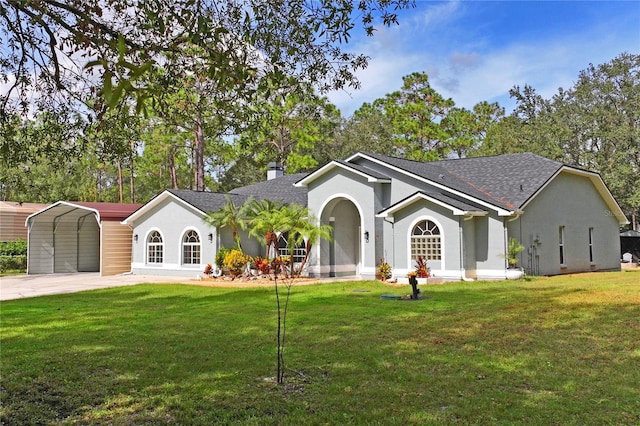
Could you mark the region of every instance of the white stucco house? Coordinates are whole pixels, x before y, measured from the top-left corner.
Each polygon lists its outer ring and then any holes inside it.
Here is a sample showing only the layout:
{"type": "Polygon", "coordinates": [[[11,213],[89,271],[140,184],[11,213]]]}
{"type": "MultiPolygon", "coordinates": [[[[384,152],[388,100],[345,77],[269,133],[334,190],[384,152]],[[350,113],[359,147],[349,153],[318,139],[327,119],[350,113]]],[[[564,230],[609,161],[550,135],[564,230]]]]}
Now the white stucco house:
{"type": "MultiPolygon", "coordinates": [[[[619,270],[619,226],[628,221],[598,174],[527,153],[429,162],[418,162],[376,154],[359,152],[344,160],[335,160],[308,174],[286,175],[234,190],[229,195],[240,204],[249,197],[270,199],[306,205],[324,223],[334,229],[334,242],[321,241],[310,254],[309,276],[359,275],[364,278],[374,278],[377,264],[384,258],[392,266],[394,275],[401,277],[414,268],[416,256],[426,257],[433,276],[447,280],[504,279],[506,267],[505,253],[509,238],[516,238],[526,249],[519,255],[519,264],[531,275],[548,275],[586,271],[619,270]]],[[[230,232],[211,228],[202,221],[203,216],[224,206],[226,194],[173,190],[168,190],[159,195],[122,222],[133,228],[133,273],[196,275],[212,262],[218,247],[232,247],[230,232]]],[[[244,235],[243,248],[250,254],[262,254],[261,246],[244,235]]]]}

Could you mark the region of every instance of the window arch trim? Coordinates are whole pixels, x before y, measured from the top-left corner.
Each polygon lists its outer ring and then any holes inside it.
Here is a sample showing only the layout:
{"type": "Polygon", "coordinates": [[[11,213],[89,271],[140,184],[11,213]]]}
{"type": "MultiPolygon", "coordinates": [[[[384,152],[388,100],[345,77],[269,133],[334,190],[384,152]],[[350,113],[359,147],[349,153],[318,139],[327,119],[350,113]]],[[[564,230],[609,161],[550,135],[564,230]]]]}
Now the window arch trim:
{"type": "Polygon", "coordinates": [[[162,232],[157,228],[150,228],[145,237],[145,263],[151,265],[161,265],[164,263],[165,249],[164,251],[165,242],[165,238],[162,232]],[[151,241],[152,238],[156,239],[158,237],[160,241],[151,241]]]}
{"type": "Polygon", "coordinates": [[[407,232],[407,260],[409,269],[413,269],[415,257],[419,254],[426,256],[428,260],[436,261],[440,262],[440,269],[445,270],[445,243],[444,228],[440,222],[432,216],[420,216],[411,222],[407,232]],[[437,258],[431,256],[427,253],[414,253],[413,247],[414,249],[413,239],[417,235],[414,235],[414,229],[423,222],[432,222],[437,227],[438,233],[428,237],[421,237],[427,239],[439,240],[436,246],[428,244],[425,248],[430,249],[438,248],[439,257],[437,258]]]}
{"type": "Polygon", "coordinates": [[[182,231],[179,244],[180,246],[180,259],[181,265],[188,266],[201,266],[202,252],[202,237],[198,229],[189,226],[182,231]],[[188,238],[192,241],[187,241],[188,238]]]}

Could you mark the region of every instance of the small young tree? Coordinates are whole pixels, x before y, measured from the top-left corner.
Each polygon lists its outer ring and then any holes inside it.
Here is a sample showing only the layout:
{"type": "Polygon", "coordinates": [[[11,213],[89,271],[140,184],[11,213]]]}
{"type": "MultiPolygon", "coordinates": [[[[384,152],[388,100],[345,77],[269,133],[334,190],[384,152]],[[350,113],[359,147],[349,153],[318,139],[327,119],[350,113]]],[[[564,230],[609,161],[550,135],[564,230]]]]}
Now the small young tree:
{"type": "MultiPolygon", "coordinates": [[[[273,275],[277,309],[277,375],[276,379],[278,384],[284,384],[284,353],[286,334],[286,321],[292,286],[298,277],[307,260],[310,249],[315,241],[320,238],[331,239],[331,227],[317,225],[317,221],[307,208],[296,204],[284,205],[263,201],[258,202],[252,201],[249,208],[250,216],[248,223],[250,236],[262,237],[267,247],[267,257],[270,250],[277,242],[277,234],[286,233],[290,236],[288,242],[290,253],[295,246],[304,240],[307,248],[307,253],[297,273],[293,273],[293,256],[289,256],[289,265],[292,272],[284,281],[286,292],[284,303],[281,299],[279,281],[281,272],[279,267],[273,268],[273,275]]],[[[277,250],[274,265],[280,266],[283,262],[277,250]]]]}

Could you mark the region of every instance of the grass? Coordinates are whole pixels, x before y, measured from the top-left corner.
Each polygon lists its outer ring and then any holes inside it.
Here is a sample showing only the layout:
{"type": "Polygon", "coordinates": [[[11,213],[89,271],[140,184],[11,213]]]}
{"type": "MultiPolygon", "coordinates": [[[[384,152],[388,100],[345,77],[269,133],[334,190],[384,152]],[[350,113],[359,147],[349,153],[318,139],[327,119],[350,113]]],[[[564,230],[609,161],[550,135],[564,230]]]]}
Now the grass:
{"type": "Polygon", "coordinates": [[[640,272],[574,275],[517,282],[484,282],[435,285],[422,288],[428,299],[419,301],[381,300],[381,293],[408,294],[411,287],[390,287],[375,281],[294,287],[291,300],[285,356],[288,369],[285,387],[274,384],[276,354],[275,335],[275,302],[272,288],[222,289],[182,285],[146,285],[2,302],[0,424],[98,424],[131,425],[175,424],[190,425],[231,424],[249,425],[352,424],[408,425],[413,424],[573,424],[632,425],[640,422],[640,272]]]}

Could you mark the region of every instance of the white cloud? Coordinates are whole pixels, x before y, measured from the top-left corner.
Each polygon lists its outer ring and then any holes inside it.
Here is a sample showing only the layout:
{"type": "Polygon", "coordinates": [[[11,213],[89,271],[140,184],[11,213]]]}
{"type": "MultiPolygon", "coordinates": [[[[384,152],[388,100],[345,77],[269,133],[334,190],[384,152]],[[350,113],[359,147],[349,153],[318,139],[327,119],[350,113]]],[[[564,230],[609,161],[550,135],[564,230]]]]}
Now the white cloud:
{"type": "MultiPolygon", "coordinates": [[[[362,85],[362,90],[352,92],[350,96],[344,93],[330,93],[329,98],[348,116],[365,102],[371,102],[401,88],[402,77],[414,72],[427,72],[433,87],[445,97],[451,97],[458,106],[469,108],[481,101],[499,102],[509,113],[515,105],[507,93],[515,85],[530,85],[545,98],[553,97],[559,87],[568,88],[574,84],[580,71],[586,69],[589,63],[600,64],[609,61],[622,52],[637,52],[640,45],[640,31],[637,26],[619,23],[620,28],[611,27],[616,23],[602,19],[592,22],[581,22],[569,29],[542,32],[547,36],[523,41],[522,37],[497,37],[496,39],[515,41],[504,45],[488,44],[492,37],[481,16],[476,16],[476,29],[481,27],[482,35],[470,27],[465,33],[470,4],[455,1],[430,6],[395,27],[378,31],[375,36],[354,47],[356,51],[363,51],[372,58],[367,69],[357,73],[362,85]]],[[[503,30],[499,22],[492,27],[495,32],[503,30]]]]}

